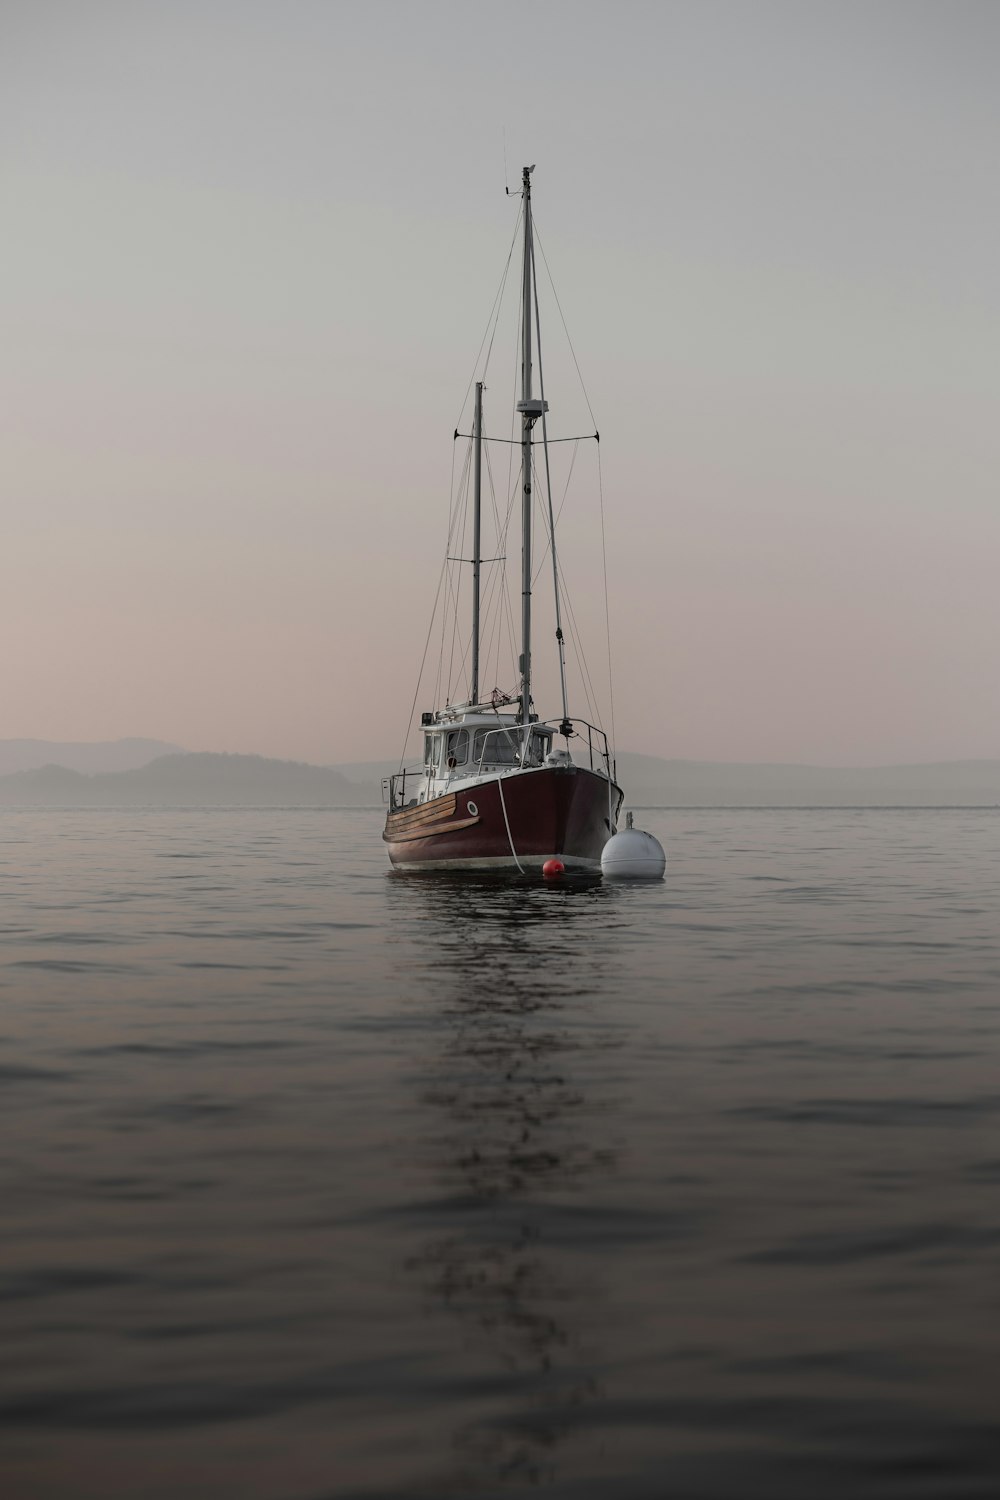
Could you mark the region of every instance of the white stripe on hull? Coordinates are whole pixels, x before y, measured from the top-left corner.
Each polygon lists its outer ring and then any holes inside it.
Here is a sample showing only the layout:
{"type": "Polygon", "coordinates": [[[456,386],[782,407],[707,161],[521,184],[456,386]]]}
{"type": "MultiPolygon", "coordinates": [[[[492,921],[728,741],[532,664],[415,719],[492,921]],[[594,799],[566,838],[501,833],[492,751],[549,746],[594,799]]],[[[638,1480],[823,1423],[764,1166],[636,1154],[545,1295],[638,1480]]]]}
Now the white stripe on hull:
{"type": "MultiPolygon", "coordinates": [[[[512,857],[465,858],[394,862],[390,853],[390,862],[394,871],[398,873],[421,872],[452,869],[505,872],[512,871],[517,873],[517,864],[512,857]]],[[[568,873],[601,873],[601,861],[563,855],[546,854],[542,855],[520,855],[519,860],[521,868],[540,873],[547,859],[559,859],[568,873]]]]}

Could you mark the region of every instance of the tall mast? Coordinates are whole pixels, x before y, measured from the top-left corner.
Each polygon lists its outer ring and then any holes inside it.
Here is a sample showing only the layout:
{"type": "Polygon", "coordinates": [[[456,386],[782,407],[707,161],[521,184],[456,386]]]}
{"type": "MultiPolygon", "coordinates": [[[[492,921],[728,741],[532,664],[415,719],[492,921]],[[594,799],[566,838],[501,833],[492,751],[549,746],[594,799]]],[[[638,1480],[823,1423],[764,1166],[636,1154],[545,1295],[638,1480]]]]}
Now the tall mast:
{"type": "Polygon", "coordinates": [[[544,382],[536,266],[532,258],[532,269],[535,300],[536,340],[538,358],[540,393],[543,402],[542,423],[542,439],[548,508],[549,536],[552,566],[556,631],[560,676],[562,711],[561,733],[568,735],[570,724],[568,713],[568,704],[565,643],[561,623],[561,601],[555,531],[555,520],[552,497],[551,476],[547,436],[547,418],[545,412],[547,405],[544,400],[544,382]]]}
{"type": "Polygon", "coordinates": [[[522,635],[520,720],[525,727],[531,722],[531,607],[532,551],[531,545],[532,495],[531,433],[536,420],[546,409],[546,403],[532,397],[532,280],[533,249],[530,182],[531,167],[524,167],[522,175],[524,231],[522,309],[522,396],[516,407],[522,418],[522,635]]]}
{"type": "Polygon", "coordinates": [[[482,446],[482,402],[483,382],[479,380],[476,384],[474,431],[474,502],[473,557],[472,630],[472,668],[471,701],[473,705],[479,704],[480,686],[480,588],[481,566],[481,468],[482,446]]]}

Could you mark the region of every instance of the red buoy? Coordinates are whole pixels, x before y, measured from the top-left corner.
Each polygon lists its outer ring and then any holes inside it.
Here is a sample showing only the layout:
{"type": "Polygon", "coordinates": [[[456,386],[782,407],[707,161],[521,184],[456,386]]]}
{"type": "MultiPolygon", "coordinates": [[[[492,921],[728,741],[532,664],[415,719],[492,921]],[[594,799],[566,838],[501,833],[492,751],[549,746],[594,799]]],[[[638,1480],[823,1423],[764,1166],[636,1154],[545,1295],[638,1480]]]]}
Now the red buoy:
{"type": "Polygon", "coordinates": [[[549,878],[559,877],[565,873],[565,865],[559,858],[550,858],[543,863],[542,872],[544,877],[549,878]]]}

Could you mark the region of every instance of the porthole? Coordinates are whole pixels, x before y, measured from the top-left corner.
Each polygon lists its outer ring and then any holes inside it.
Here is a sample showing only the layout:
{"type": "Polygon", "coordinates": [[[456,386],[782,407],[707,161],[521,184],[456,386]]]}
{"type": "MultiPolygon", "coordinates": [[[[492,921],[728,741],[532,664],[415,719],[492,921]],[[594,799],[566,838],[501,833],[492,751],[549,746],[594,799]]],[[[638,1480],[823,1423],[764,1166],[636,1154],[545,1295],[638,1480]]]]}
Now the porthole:
{"type": "Polygon", "coordinates": [[[467,801],[467,811],[470,816],[478,816],[478,808],[475,802],[471,801],[467,801]]]}

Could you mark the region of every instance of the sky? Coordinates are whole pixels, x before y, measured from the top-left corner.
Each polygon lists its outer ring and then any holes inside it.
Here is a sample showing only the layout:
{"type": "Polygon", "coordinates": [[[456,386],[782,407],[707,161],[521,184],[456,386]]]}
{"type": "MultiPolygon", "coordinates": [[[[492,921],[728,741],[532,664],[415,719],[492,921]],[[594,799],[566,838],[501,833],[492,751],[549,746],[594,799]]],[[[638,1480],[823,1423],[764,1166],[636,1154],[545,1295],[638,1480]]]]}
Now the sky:
{"type": "MultiPolygon", "coordinates": [[[[1000,9],[990,2],[699,0],[695,3],[352,3],[240,0],[4,0],[0,8],[0,631],[0,736],[84,740],[143,734],[188,746],[332,762],[393,756],[403,743],[447,532],[455,429],[520,208],[504,189],[531,162],[540,235],[600,432],[617,745],[680,758],[858,764],[1000,756],[997,643],[1000,638],[1000,173],[1000,9]]],[[[607,681],[596,448],[583,444],[558,535],[593,678],[607,681]]],[[[555,313],[542,296],[551,433],[576,436],[593,428],[555,313]]],[[[515,330],[501,323],[487,382],[487,430],[509,434],[515,330]]],[[[540,602],[539,712],[557,714],[550,631],[540,602]]]]}

